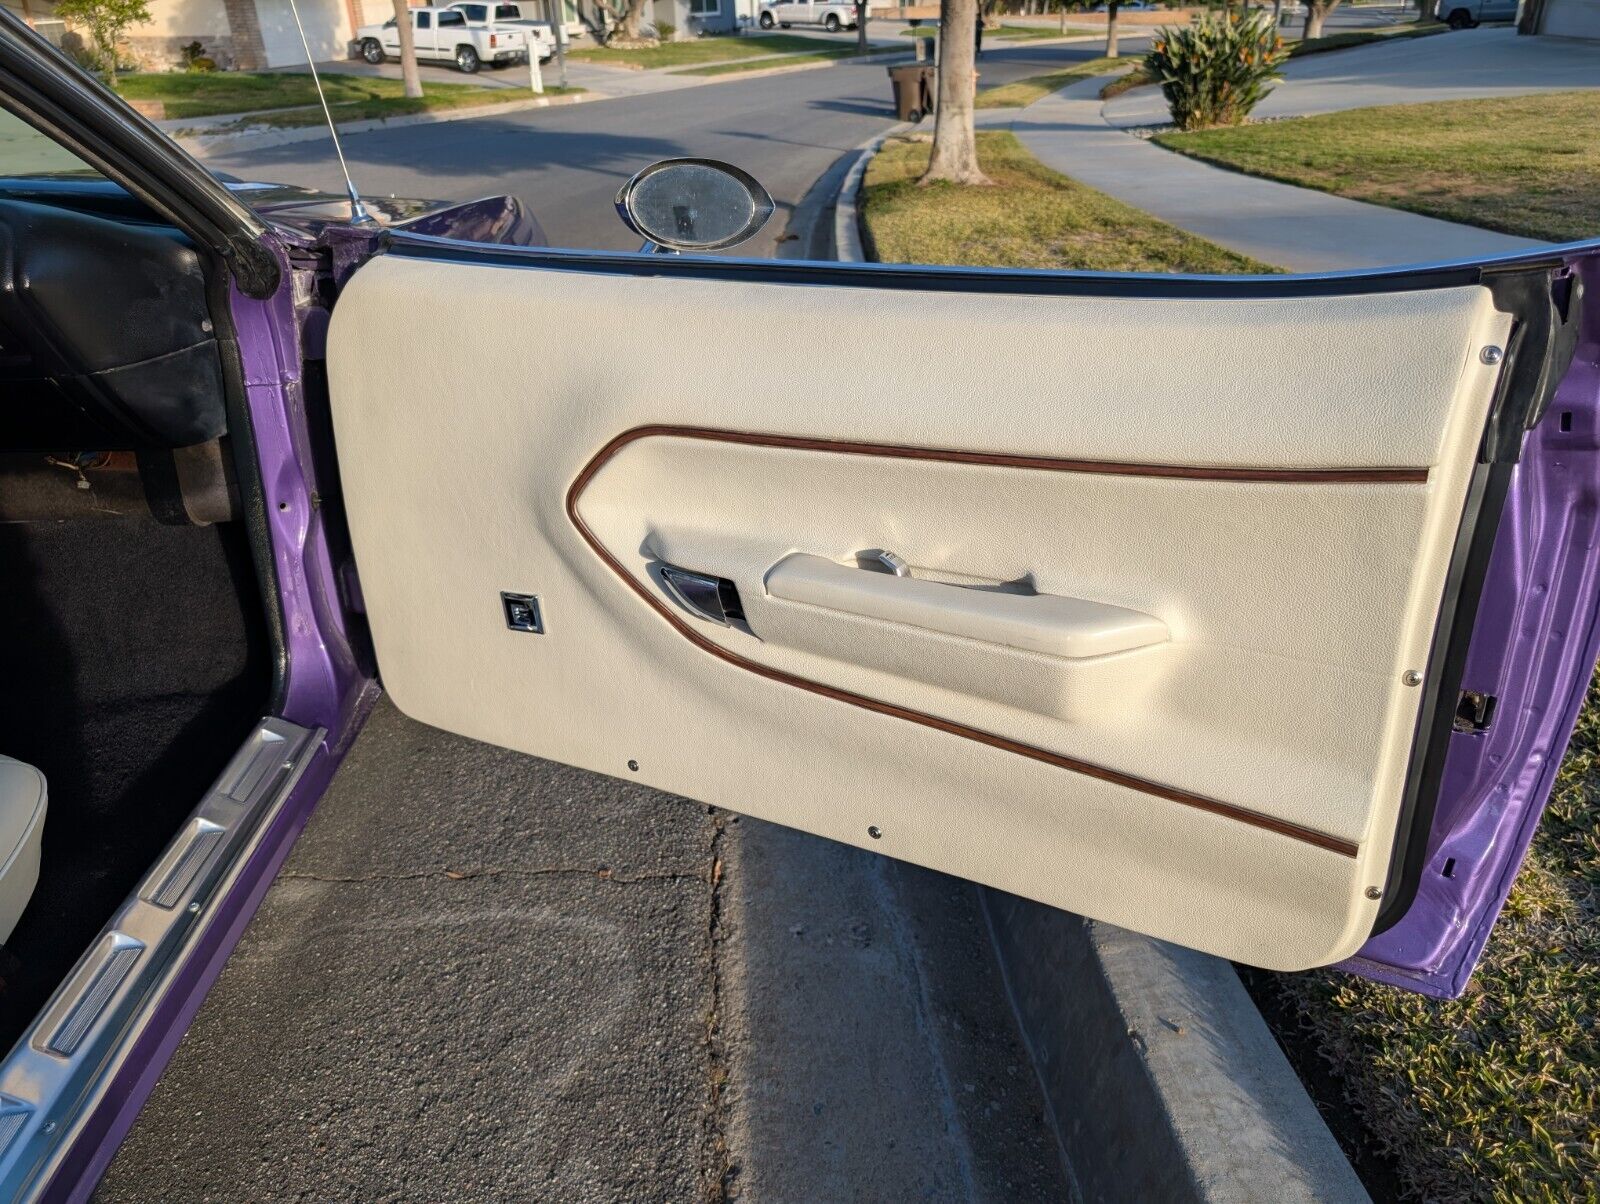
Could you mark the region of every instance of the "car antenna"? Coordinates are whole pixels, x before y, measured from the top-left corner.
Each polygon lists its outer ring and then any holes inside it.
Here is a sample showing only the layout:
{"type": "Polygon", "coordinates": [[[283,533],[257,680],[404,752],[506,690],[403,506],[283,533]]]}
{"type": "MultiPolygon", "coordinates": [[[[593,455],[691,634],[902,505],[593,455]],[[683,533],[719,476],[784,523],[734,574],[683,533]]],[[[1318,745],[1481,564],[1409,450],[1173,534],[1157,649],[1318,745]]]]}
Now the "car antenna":
{"type": "Polygon", "coordinates": [[[346,185],[350,203],[350,219],[353,223],[370,222],[372,218],[363,205],[348,168],[333,118],[320,81],[320,76],[313,60],[304,26],[295,0],[288,1],[306,55],[306,59],[346,185]]]}

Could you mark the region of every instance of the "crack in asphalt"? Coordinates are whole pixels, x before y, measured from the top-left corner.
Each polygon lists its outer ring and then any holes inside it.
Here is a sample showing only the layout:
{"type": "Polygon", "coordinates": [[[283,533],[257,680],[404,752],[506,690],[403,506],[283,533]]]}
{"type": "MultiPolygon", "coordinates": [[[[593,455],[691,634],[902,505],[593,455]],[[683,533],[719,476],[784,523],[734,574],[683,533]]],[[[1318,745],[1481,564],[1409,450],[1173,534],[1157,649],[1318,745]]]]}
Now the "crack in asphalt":
{"type": "Polygon", "coordinates": [[[334,884],[353,884],[388,881],[414,881],[441,877],[450,880],[464,880],[495,877],[519,877],[578,876],[621,885],[665,881],[708,881],[710,877],[706,872],[669,871],[620,876],[607,867],[573,866],[540,866],[536,867],[490,866],[464,869],[444,868],[403,872],[377,872],[359,875],[329,875],[297,871],[283,871],[277,877],[281,879],[293,879],[334,884]]]}
{"type": "Polygon", "coordinates": [[[732,1184],[738,1172],[728,1145],[728,1109],[725,1091],[729,1077],[725,1044],[722,1029],[722,982],[721,947],[726,935],[723,929],[722,906],[723,867],[722,848],[729,816],[715,808],[707,807],[713,827],[709,848],[709,878],[710,892],[708,926],[708,1002],[705,1033],[708,1091],[703,1138],[702,1195],[709,1204],[723,1204],[738,1194],[732,1184]]]}

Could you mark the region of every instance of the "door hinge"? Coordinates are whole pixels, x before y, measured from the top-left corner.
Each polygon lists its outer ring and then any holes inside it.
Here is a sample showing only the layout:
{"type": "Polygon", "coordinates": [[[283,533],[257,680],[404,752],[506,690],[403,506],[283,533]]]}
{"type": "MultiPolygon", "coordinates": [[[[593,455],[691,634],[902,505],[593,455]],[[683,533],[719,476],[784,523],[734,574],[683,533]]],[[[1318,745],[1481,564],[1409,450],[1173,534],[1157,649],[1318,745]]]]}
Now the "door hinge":
{"type": "Polygon", "coordinates": [[[1517,462],[1525,433],[1539,423],[1569,367],[1577,345],[1583,301],[1583,278],[1563,267],[1501,273],[1485,272],[1483,281],[1491,290],[1497,308],[1515,317],[1505,351],[1504,362],[1480,457],[1483,463],[1517,462]]]}

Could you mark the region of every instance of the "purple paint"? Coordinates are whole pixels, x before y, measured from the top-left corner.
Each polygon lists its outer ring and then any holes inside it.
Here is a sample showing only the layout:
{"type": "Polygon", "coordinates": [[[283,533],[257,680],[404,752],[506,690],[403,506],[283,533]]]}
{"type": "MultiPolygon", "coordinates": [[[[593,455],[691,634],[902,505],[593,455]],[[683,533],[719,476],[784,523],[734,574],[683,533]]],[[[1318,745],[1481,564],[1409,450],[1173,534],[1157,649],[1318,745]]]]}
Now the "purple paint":
{"type": "Polygon", "coordinates": [[[281,248],[273,245],[285,273],[279,291],[261,302],[233,293],[231,307],[243,363],[248,408],[263,482],[277,584],[285,623],[286,665],[279,715],[298,724],[329,733],[226,896],[219,900],[208,924],[185,955],[184,963],[42,1194],[46,1200],[85,1200],[92,1193],[253,915],[350,746],[379,690],[352,650],[337,584],[337,575],[315,494],[311,429],[306,420],[302,381],[302,327],[323,320],[309,303],[296,306],[294,284],[281,248]]]}
{"type": "Polygon", "coordinates": [[[1548,800],[1600,651],[1600,339],[1600,255],[1573,262],[1586,283],[1589,303],[1573,362],[1542,421],[1529,435],[1513,480],[1471,638],[1462,689],[1497,696],[1497,709],[1488,732],[1452,734],[1417,901],[1393,928],[1370,941],[1341,969],[1438,998],[1455,998],[1465,989],[1511,887],[1548,800]]]}

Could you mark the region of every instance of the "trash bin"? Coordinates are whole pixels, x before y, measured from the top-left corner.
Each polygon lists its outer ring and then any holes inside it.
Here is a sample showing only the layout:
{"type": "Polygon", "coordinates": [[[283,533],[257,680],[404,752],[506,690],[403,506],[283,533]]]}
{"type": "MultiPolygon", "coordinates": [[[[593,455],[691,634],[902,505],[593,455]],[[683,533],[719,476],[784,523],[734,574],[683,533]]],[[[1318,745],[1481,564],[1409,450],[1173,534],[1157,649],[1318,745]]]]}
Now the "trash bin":
{"type": "Polygon", "coordinates": [[[935,106],[934,93],[935,68],[930,65],[911,64],[886,68],[892,83],[895,105],[899,120],[913,123],[920,122],[924,116],[933,111],[935,106]]]}

